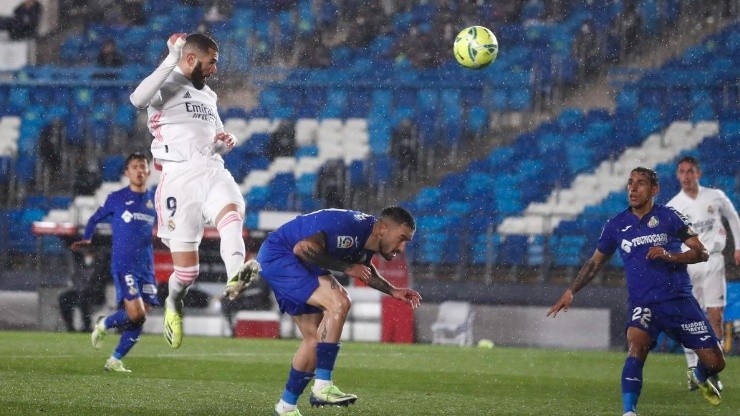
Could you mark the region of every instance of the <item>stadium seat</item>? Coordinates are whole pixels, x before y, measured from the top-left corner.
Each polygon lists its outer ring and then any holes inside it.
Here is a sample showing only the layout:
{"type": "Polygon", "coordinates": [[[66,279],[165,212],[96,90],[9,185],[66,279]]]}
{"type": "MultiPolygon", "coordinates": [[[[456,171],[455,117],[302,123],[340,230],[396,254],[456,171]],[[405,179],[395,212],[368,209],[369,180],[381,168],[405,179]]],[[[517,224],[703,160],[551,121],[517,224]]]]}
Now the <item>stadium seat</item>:
{"type": "Polygon", "coordinates": [[[448,301],[444,301],[439,306],[436,321],[432,324],[431,328],[433,335],[432,343],[439,344],[465,346],[471,346],[473,342],[473,326],[475,315],[472,305],[468,302],[448,301]]]}
{"type": "Polygon", "coordinates": [[[529,237],[525,235],[509,235],[504,238],[501,243],[499,255],[497,260],[497,264],[508,266],[522,266],[526,264],[527,258],[527,242],[529,237]]]}

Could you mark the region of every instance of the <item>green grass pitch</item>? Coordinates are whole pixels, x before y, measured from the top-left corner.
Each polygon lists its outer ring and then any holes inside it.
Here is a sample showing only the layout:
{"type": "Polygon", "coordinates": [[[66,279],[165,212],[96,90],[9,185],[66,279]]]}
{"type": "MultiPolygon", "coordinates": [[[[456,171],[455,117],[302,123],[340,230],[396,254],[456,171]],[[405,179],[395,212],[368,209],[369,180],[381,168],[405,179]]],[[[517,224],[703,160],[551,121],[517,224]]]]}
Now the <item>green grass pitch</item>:
{"type": "MultiPolygon", "coordinates": [[[[118,335],[110,334],[101,350],[92,350],[87,334],[31,332],[0,332],[0,415],[269,415],[282,390],[297,341],[186,337],[180,350],[171,350],[160,336],[145,336],[123,362],[134,372],[129,374],[107,373],[102,370],[104,362],[117,342],[118,335]]],[[[620,376],[624,353],[510,348],[477,349],[421,345],[370,344],[345,342],[334,373],[337,386],[359,396],[357,404],[348,408],[310,408],[306,393],[300,398],[299,407],[304,415],[590,415],[621,415],[620,376]]],[[[652,354],[646,364],[644,385],[639,407],[640,415],[740,415],[740,357],[730,357],[722,378],[726,386],[721,406],[710,406],[698,394],[686,391],[684,358],[680,355],[652,354]]]]}

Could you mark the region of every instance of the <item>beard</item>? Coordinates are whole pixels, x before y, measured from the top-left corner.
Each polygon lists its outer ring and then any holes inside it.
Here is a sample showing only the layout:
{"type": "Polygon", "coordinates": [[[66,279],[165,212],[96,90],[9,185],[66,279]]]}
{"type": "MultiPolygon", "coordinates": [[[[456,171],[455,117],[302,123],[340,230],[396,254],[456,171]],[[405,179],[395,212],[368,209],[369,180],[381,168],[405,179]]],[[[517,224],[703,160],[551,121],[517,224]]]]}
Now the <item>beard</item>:
{"type": "Polygon", "coordinates": [[[202,66],[202,62],[198,62],[193,69],[191,76],[191,81],[193,85],[196,89],[201,90],[205,87],[206,83],[206,78],[203,73],[202,66]]]}
{"type": "Polygon", "coordinates": [[[395,258],[396,254],[393,250],[386,247],[381,243],[381,247],[380,248],[379,253],[384,259],[389,261],[395,258]]]}

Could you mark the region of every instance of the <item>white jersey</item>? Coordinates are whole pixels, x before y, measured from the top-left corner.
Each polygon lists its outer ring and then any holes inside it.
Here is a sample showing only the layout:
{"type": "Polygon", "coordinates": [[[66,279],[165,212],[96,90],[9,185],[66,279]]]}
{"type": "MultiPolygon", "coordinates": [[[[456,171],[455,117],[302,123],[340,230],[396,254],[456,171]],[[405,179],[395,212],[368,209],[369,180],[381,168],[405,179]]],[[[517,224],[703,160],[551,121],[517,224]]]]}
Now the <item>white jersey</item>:
{"type": "Polygon", "coordinates": [[[697,197],[693,199],[682,190],[666,204],[672,207],[688,217],[697,233],[700,240],[710,254],[722,252],[725,247],[727,234],[722,222],[722,216],[727,219],[734,238],[736,250],[740,249],[740,220],[734,207],[725,193],[718,189],[699,186],[697,197]]]}
{"type": "Polygon", "coordinates": [[[206,85],[202,90],[196,89],[184,75],[177,66],[169,75],[147,106],[149,132],[154,136],[151,146],[152,156],[160,161],[181,162],[205,157],[223,162],[214,140],[216,134],[224,131],[223,124],[217,112],[217,94],[206,85]]]}

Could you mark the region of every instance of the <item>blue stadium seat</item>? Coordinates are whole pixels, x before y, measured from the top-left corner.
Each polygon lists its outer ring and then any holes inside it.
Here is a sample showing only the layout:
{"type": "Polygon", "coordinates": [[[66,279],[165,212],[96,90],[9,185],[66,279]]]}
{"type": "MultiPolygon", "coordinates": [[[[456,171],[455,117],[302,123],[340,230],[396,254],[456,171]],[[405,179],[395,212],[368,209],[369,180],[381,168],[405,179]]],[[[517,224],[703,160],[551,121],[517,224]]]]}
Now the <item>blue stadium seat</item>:
{"type": "Polygon", "coordinates": [[[296,191],[297,195],[301,198],[311,198],[314,194],[316,184],[319,176],[315,173],[305,173],[299,177],[296,182],[296,191]]]}
{"type": "Polygon", "coordinates": [[[465,125],[469,132],[474,135],[478,136],[484,133],[488,126],[488,113],[484,107],[480,106],[473,106],[468,110],[467,115],[467,121],[465,125]]]}
{"type": "Polygon", "coordinates": [[[527,258],[527,242],[529,237],[525,235],[509,235],[504,238],[500,246],[500,252],[497,260],[497,264],[508,266],[522,266],[526,264],[527,258]]]}
{"type": "Polygon", "coordinates": [[[257,211],[262,210],[266,208],[269,202],[269,198],[271,190],[269,186],[258,186],[252,188],[249,192],[246,197],[246,205],[250,211],[257,211]]]}
{"type": "Polygon", "coordinates": [[[579,235],[573,235],[563,234],[552,240],[553,248],[553,266],[574,267],[580,266],[581,263],[582,253],[586,240],[585,236],[579,235]]]}
{"type": "Polygon", "coordinates": [[[521,111],[525,110],[529,110],[531,106],[531,91],[526,87],[524,88],[517,88],[510,91],[509,100],[509,108],[513,110],[521,111]]]}
{"type": "Polygon", "coordinates": [[[102,177],[103,181],[114,182],[119,181],[123,173],[124,169],[125,157],[121,155],[114,155],[103,158],[102,165],[102,177]]]}

